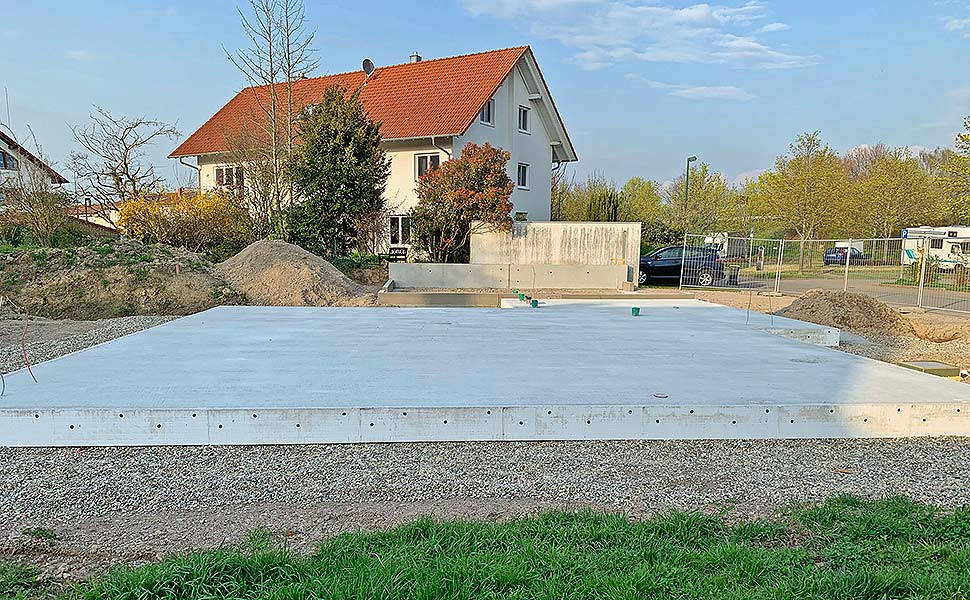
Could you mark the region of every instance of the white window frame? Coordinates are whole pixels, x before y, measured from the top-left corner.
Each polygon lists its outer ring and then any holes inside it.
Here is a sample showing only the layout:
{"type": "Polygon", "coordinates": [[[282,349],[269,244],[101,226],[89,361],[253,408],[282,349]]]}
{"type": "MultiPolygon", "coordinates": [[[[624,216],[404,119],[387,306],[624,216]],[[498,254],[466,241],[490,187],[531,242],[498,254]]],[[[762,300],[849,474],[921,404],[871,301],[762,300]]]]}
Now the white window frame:
{"type": "Polygon", "coordinates": [[[406,214],[392,215],[389,218],[388,238],[387,238],[389,248],[405,248],[410,247],[410,228],[410,215],[406,214]],[[403,224],[407,219],[408,228],[407,242],[399,241],[404,239],[404,231],[403,224]],[[399,242],[396,243],[392,242],[394,229],[396,228],[399,242]]]}
{"type": "Polygon", "coordinates": [[[214,184],[219,187],[226,188],[241,188],[245,183],[245,174],[242,166],[228,165],[220,165],[214,168],[214,184]],[[227,171],[231,176],[233,180],[229,183],[225,183],[225,176],[227,171]],[[223,169],[223,183],[219,183],[219,171],[223,169]],[[237,179],[242,179],[242,182],[237,183],[237,179]]]}
{"type": "Polygon", "coordinates": [[[516,180],[516,185],[517,189],[526,190],[530,190],[530,163],[517,163],[516,180]],[[520,170],[524,167],[525,169],[525,185],[520,185],[520,170]]]}
{"type": "Polygon", "coordinates": [[[519,133],[527,134],[531,134],[531,108],[520,104],[517,114],[517,126],[519,133]],[[522,129],[522,115],[525,114],[525,120],[526,128],[522,129]]]}
{"type": "Polygon", "coordinates": [[[495,124],[495,102],[494,98],[487,101],[480,112],[479,117],[479,122],[482,124],[493,128],[495,124]],[[486,110],[488,114],[488,118],[486,120],[486,110]]]}
{"type": "Polygon", "coordinates": [[[438,167],[434,167],[439,169],[441,162],[440,152],[430,152],[428,153],[418,153],[414,155],[414,178],[416,182],[420,178],[419,169],[419,163],[420,159],[424,157],[428,157],[429,159],[428,167],[431,167],[430,157],[438,157],[438,167]]]}

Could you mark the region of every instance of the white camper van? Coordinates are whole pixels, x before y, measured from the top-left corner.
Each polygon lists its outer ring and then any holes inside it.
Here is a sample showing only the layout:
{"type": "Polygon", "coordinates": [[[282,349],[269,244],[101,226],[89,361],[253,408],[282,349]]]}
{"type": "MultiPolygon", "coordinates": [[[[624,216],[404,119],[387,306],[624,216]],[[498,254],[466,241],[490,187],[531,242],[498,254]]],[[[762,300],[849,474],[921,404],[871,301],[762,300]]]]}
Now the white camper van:
{"type": "Polygon", "coordinates": [[[970,267],[970,226],[951,226],[947,227],[919,227],[902,229],[902,244],[901,265],[908,265],[918,262],[920,258],[919,251],[921,249],[928,253],[928,257],[937,259],[940,270],[951,270],[958,264],[970,267]]]}

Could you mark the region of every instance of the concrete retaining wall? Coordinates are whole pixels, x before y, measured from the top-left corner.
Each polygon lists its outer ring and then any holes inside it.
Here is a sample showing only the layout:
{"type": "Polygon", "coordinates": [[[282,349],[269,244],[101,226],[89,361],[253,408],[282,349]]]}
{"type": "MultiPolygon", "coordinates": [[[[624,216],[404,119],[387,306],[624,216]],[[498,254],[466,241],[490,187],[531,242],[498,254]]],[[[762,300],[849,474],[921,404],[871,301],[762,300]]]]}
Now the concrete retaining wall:
{"type": "Polygon", "coordinates": [[[637,281],[639,270],[641,223],[570,222],[550,221],[514,223],[511,233],[482,230],[471,235],[470,260],[471,264],[498,264],[507,263],[514,265],[548,264],[555,265],[626,265],[628,281],[637,281]]]}
{"type": "Polygon", "coordinates": [[[389,263],[389,279],[393,280],[395,288],[451,288],[468,289],[485,288],[506,289],[509,285],[509,264],[453,264],[431,263],[389,263]]]}
{"type": "Polygon", "coordinates": [[[624,265],[591,265],[587,266],[546,264],[536,265],[480,264],[403,263],[390,263],[389,268],[389,279],[393,281],[394,288],[515,289],[622,289],[627,282],[628,268],[624,265]]]}
{"type": "Polygon", "coordinates": [[[620,289],[627,280],[628,270],[627,265],[595,265],[589,266],[542,264],[540,265],[510,265],[510,289],[620,289]]]}

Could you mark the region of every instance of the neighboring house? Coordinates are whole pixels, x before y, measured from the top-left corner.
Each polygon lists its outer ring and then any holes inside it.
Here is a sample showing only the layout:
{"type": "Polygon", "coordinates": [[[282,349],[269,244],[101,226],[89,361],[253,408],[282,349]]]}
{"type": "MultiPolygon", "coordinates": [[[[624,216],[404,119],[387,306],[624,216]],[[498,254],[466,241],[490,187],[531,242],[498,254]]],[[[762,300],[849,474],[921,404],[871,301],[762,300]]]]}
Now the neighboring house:
{"type": "Polygon", "coordinates": [[[118,211],[114,206],[108,205],[104,205],[88,201],[84,203],[74,205],[69,209],[69,213],[72,218],[92,224],[96,226],[106,228],[112,230],[117,231],[118,211]]]}
{"type": "Polygon", "coordinates": [[[0,187],[13,186],[20,186],[22,181],[27,181],[31,176],[40,177],[44,185],[61,185],[69,182],[64,177],[5,133],[0,130],[0,187]]]}
{"type": "MultiPolygon", "coordinates": [[[[370,118],[382,123],[383,147],[392,163],[384,198],[393,215],[390,219],[388,239],[389,246],[406,246],[409,240],[409,225],[406,215],[417,202],[415,191],[417,178],[427,170],[459,154],[466,143],[488,143],[509,152],[508,174],[517,186],[511,198],[515,213],[530,220],[550,219],[551,171],[578,158],[531,50],[527,46],[447,58],[423,61],[416,52],[406,64],[377,68],[369,78],[362,71],[298,80],[291,85],[299,109],[313,103],[333,84],[355,89],[362,85],[361,99],[370,118]]],[[[260,98],[268,97],[267,86],[245,88],[170,154],[170,158],[197,157],[200,190],[237,185],[242,171],[228,162],[230,133],[256,118],[260,98]]]]}

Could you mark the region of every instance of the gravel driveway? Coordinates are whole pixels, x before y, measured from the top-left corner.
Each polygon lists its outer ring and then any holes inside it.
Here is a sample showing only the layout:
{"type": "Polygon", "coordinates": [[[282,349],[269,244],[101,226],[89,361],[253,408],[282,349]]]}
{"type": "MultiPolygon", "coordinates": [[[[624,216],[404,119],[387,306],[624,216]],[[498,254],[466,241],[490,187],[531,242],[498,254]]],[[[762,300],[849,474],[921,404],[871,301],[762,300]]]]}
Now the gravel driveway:
{"type": "Polygon", "coordinates": [[[970,439],[925,438],[900,440],[722,441],[662,441],[388,444],[241,447],[0,449],[0,555],[39,565],[48,577],[77,578],[118,562],[136,563],[192,548],[209,548],[237,541],[248,531],[259,526],[290,534],[290,545],[308,551],[321,537],[348,530],[384,528],[423,515],[500,519],[552,508],[594,507],[642,516],[669,509],[728,510],[732,517],[766,516],[795,502],[816,501],[845,492],[869,498],[901,494],[946,508],[970,503],[970,439]],[[54,528],[60,540],[53,546],[20,533],[26,527],[54,528]]]}

